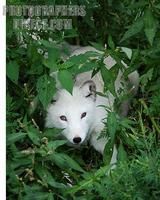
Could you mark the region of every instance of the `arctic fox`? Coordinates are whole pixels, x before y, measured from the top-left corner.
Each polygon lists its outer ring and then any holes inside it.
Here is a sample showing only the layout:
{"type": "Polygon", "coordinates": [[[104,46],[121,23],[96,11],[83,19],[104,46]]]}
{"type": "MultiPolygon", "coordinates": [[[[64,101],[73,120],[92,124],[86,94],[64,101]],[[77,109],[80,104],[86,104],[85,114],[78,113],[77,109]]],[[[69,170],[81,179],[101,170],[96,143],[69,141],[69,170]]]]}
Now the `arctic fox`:
{"type": "MultiPolygon", "coordinates": [[[[89,140],[91,145],[98,151],[102,154],[107,143],[108,138],[99,137],[101,133],[104,128],[104,122],[107,118],[107,112],[105,108],[107,106],[113,109],[115,98],[109,91],[106,96],[107,97],[97,95],[97,91],[103,93],[104,85],[102,78],[100,73],[97,73],[92,79],[92,71],[78,74],[75,80],[75,86],[74,84],[72,95],[64,89],[57,90],[57,94],[53,97],[53,103],[50,104],[47,110],[46,122],[45,126],[49,128],[55,127],[62,129],[62,133],[65,138],[72,144],[78,146],[84,143],[89,140]]],[[[139,74],[135,71],[128,76],[129,80],[133,87],[134,93],[136,93],[138,86],[139,74]]],[[[81,47],[75,50],[74,50],[71,56],[76,55],[83,54],[89,51],[98,51],[92,47],[81,47]]],[[[122,72],[120,70],[117,77],[115,84],[115,88],[116,92],[121,88],[123,88],[122,72]]],[[[105,66],[109,69],[117,62],[109,56],[104,60],[105,66]]],[[[114,149],[111,161],[112,164],[116,162],[117,156],[117,151],[114,146],[114,149]]],[[[128,102],[124,102],[124,109],[122,106],[122,115],[126,115],[128,108],[128,102]]]]}

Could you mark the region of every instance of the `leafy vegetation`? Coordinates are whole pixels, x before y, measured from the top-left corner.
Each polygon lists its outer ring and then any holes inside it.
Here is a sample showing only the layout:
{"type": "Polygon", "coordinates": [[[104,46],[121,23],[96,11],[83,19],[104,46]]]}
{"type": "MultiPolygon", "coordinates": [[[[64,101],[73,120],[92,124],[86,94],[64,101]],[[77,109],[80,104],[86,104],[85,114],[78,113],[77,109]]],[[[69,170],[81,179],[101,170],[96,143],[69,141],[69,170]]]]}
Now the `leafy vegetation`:
{"type": "MultiPolygon", "coordinates": [[[[72,200],[85,199],[125,200],[132,199],[137,200],[160,199],[160,108],[160,12],[160,4],[158,0],[124,0],[120,1],[110,0],[101,1],[97,0],[71,0],[71,4],[86,4],[86,15],[82,17],[71,17],[73,21],[73,28],[69,30],[57,31],[15,30],[12,23],[13,17],[7,16],[7,129],[7,199],[11,199],[35,200],[74,199],[72,200]],[[110,90],[115,96],[114,83],[118,69],[123,69],[122,59],[129,67],[124,73],[124,77],[136,69],[140,72],[140,86],[137,97],[133,99],[128,117],[121,119],[116,112],[109,109],[109,117],[104,130],[102,136],[110,135],[111,140],[106,147],[103,157],[90,147],[86,146],[82,149],[74,149],[65,145],[67,141],[56,139],[61,130],[44,128],[44,120],[46,108],[56,90],[55,80],[49,76],[51,72],[59,71],[58,77],[63,87],[71,93],[73,85],[72,77],[78,73],[91,70],[95,73],[101,70],[105,85],[105,91],[110,90]],[[63,40],[71,44],[91,45],[103,52],[103,54],[88,52],[84,55],[74,56],[64,62],[61,57],[70,55],[66,42],[62,48],[63,40]],[[115,142],[118,148],[118,160],[117,167],[107,177],[106,173],[110,169],[109,163],[112,147],[115,142]],[[118,63],[110,70],[104,69],[103,60],[107,55],[111,55],[118,63]],[[33,35],[36,35],[38,39],[33,39],[33,35]]],[[[54,1],[28,1],[8,0],[6,4],[52,4],[69,4],[66,0],[54,1]]],[[[121,94],[117,102],[124,97],[121,94]]]]}

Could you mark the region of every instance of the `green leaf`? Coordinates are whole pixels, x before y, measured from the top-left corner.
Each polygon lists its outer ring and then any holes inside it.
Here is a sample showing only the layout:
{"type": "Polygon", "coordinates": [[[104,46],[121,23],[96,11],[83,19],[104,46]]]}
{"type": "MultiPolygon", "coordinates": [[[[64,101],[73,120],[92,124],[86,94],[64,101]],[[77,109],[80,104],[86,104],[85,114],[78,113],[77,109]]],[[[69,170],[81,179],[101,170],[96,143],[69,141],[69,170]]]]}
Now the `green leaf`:
{"type": "Polygon", "coordinates": [[[74,63],[75,64],[79,64],[77,65],[83,64],[87,62],[92,58],[98,59],[102,54],[103,53],[96,52],[93,50],[94,51],[89,51],[83,54],[75,55],[71,56],[68,60],[70,62],[74,63]]]}
{"type": "Polygon", "coordinates": [[[16,187],[14,188],[19,187],[20,182],[21,181],[17,179],[17,175],[15,171],[15,170],[12,169],[12,165],[10,163],[9,167],[7,162],[7,166],[5,167],[7,167],[6,172],[8,179],[9,180],[11,181],[6,181],[10,184],[12,184],[13,181],[14,183],[14,187],[16,187]]]}
{"type": "Polygon", "coordinates": [[[118,125],[117,122],[116,114],[113,112],[109,112],[107,118],[107,128],[109,135],[111,139],[111,143],[113,144],[115,139],[115,135],[117,128],[118,125]]]}
{"type": "Polygon", "coordinates": [[[75,64],[73,62],[68,61],[64,62],[64,63],[60,65],[60,69],[67,69],[73,66],[75,64]]]}
{"type": "Polygon", "coordinates": [[[109,47],[113,50],[115,49],[115,44],[114,43],[111,35],[109,35],[108,39],[108,43],[109,47]]]}
{"type": "Polygon", "coordinates": [[[134,128],[132,126],[136,124],[137,123],[127,118],[124,118],[120,120],[119,124],[123,127],[131,130],[132,129],[134,128]]]}
{"type": "Polygon", "coordinates": [[[148,6],[148,2],[145,0],[139,0],[141,1],[136,1],[131,3],[127,8],[128,9],[132,10],[136,10],[137,8],[137,12],[139,8],[143,9],[147,4],[148,6]]]}
{"type": "Polygon", "coordinates": [[[55,153],[49,157],[55,162],[55,164],[64,169],[66,168],[70,168],[80,172],[84,172],[84,171],[80,166],[79,164],[66,154],[62,153],[55,153]]]}
{"type": "Polygon", "coordinates": [[[133,52],[132,53],[131,64],[132,65],[137,62],[138,64],[139,62],[140,57],[140,53],[139,49],[135,49],[131,51],[133,52]]]}
{"type": "Polygon", "coordinates": [[[125,150],[124,149],[122,142],[121,142],[118,149],[118,161],[122,161],[122,162],[127,160],[127,154],[125,150]]]}
{"type": "Polygon", "coordinates": [[[48,48],[48,59],[44,59],[43,62],[43,64],[51,70],[52,70],[52,72],[57,70],[58,68],[57,61],[60,57],[60,53],[59,49],[55,48],[51,47],[53,48],[48,48]]]}
{"type": "Polygon", "coordinates": [[[90,42],[89,42],[94,48],[100,51],[104,51],[104,45],[102,43],[90,42]]]}
{"type": "Polygon", "coordinates": [[[13,97],[11,97],[9,93],[7,93],[6,98],[6,112],[8,115],[10,111],[11,112],[14,108],[15,104],[15,102],[13,102],[13,97]]]}
{"type": "Polygon", "coordinates": [[[91,61],[87,62],[83,64],[78,66],[78,69],[76,69],[77,71],[77,73],[81,73],[93,70],[94,69],[99,67],[98,63],[94,61],[91,61]]]}
{"type": "Polygon", "coordinates": [[[151,46],[153,43],[153,42],[157,29],[157,21],[154,17],[152,13],[151,9],[146,9],[145,12],[144,17],[145,33],[146,36],[151,46]]]}
{"type": "Polygon", "coordinates": [[[106,144],[103,152],[103,162],[107,165],[109,165],[110,164],[113,152],[114,145],[111,141],[111,138],[110,137],[106,144]]]}
{"type": "MultiPolygon", "coordinates": [[[[9,165],[7,169],[8,173],[11,173],[9,172],[10,168],[11,167],[12,167],[12,169],[15,169],[22,166],[27,166],[32,165],[33,157],[29,157],[29,156],[28,154],[27,158],[23,158],[22,156],[24,156],[23,152],[20,153],[19,151],[17,154],[18,155],[19,153],[20,156],[19,157],[17,156],[18,158],[11,162],[11,166],[10,165],[9,165]],[[19,163],[19,158],[20,157],[20,161],[19,163]]],[[[9,161],[8,164],[10,163],[9,161]]]]}
{"type": "Polygon", "coordinates": [[[126,54],[129,59],[131,59],[132,55],[132,49],[124,47],[121,47],[121,50],[126,54]]]}
{"type": "Polygon", "coordinates": [[[38,80],[37,83],[36,87],[37,85],[38,96],[39,100],[40,100],[44,107],[45,108],[47,107],[53,97],[53,94],[54,96],[56,90],[55,85],[54,79],[51,77],[45,74],[46,75],[41,76],[38,80]]]}
{"type": "Polygon", "coordinates": [[[67,141],[63,140],[57,140],[55,141],[51,141],[47,144],[47,148],[52,150],[56,150],[58,147],[63,145],[66,144],[67,141]]]}
{"type": "Polygon", "coordinates": [[[35,128],[31,126],[30,126],[28,131],[28,135],[31,140],[33,143],[34,144],[39,145],[40,143],[40,132],[35,128]]]}
{"type": "Polygon", "coordinates": [[[39,44],[40,43],[44,46],[48,48],[54,48],[56,44],[50,41],[44,40],[39,40],[39,44]]]}
{"type": "Polygon", "coordinates": [[[40,60],[36,61],[31,65],[30,71],[29,69],[28,74],[34,74],[41,75],[43,72],[43,67],[40,60]]]}
{"type": "Polygon", "coordinates": [[[160,3],[156,5],[155,4],[155,8],[160,9],[160,3]]]}
{"type": "Polygon", "coordinates": [[[145,88],[149,81],[151,81],[153,74],[153,70],[155,69],[152,68],[148,70],[147,73],[146,73],[140,77],[141,86],[142,90],[143,93],[145,89],[145,88]]]}
{"type": "Polygon", "coordinates": [[[54,198],[53,193],[49,193],[48,198],[47,200],[54,200],[54,198]]]}
{"type": "Polygon", "coordinates": [[[76,185],[70,188],[65,191],[66,193],[73,194],[78,191],[84,189],[88,189],[92,187],[93,186],[93,182],[94,182],[92,178],[87,180],[82,180],[82,181],[77,184],[79,185],[76,185]]]}
{"type": "Polygon", "coordinates": [[[65,33],[63,37],[65,38],[63,39],[67,38],[71,38],[78,37],[79,36],[77,32],[77,30],[73,29],[67,29],[69,30],[65,30],[65,33]]]}
{"type": "Polygon", "coordinates": [[[37,96],[35,97],[34,98],[31,102],[28,109],[28,114],[31,115],[34,113],[37,108],[38,104],[38,97],[37,96]]]}
{"type": "Polygon", "coordinates": [[[29,193],[24,196],[23,195],[23,200],[32,200],[30,199],[35,200],[46,200],[48,196],[48,193],[44,192],[41,192],[37,191],[33,193],[31,190],[29,193]]]}
{"type": "Polygon", "coordinates": [[[85,180],[80,181],[77,185],[73,186],[65,191],[67,195],[69,192],[69,194],[73,194],[78,191],[83,189],[87,189],[92,188],[93,184],[97,183],[96,182],[96,178],[97,180],[99,179],[103,176],[106,175],[107,171],[111,170],[110,169],[110,166],[108,165],[104,166],[99,168],[101,169],[99,169],[93,174],[95,175],[90,176],[85,180]]]}
{"type": "Polygon", "coordinates": [[[63,88],[65,89],[72,94],[73,86],[74,84],[72,76],[70,72],[66,70],[61,70],[63,71],[59,71],[58,74],[58,78],[63,88]]]}
{"type": "Polygon", "coordinates": [[[102,52],[96,52],[93,50],[94,51],[89,51],[83,54],[71,56],[68,60],[67,62],[70,62],[74,64],[69,70],[71,70],[69,71],[75,75],[80,73],[85,72],[96,69],[99,67],[98,62],[98,61],[102,59],[102,52]]]}
{"type": "Polygon", "coordinates": [[[26,138],[24,137],[28,134],[26,133],[19,132],[17,133],[8,134],[7,139],[7,145],[11,144],[12,143],[16,142],[24,138],[26,138]]]}
{"type": "Polygon", "coordinates": [[[115,87],[114,82],[115,84],[115,79],[114,75],[111,70],[107,69],[105,65],[102,65],[101,68],[101,73],[105,86],[104,88],[106,92],[108,90],[115,96],[116,96],[115,87]]]}
{"type": "Polygon", "coordinates": [[[7,76],[10,80],[16,84],[18,84],[19,70],[19,66],[16,61],[10,61],[7,65],[7,69],[6,70],[7,76]]]}
{"type": "Polygon", "coordinates": [[[42,180],[44,183],[44,184],[48,184],[53,187],[56,188],[64,188],[65,186],[64,184],[56,182],[53,177],[51,173],[45,168],[39,165],[36,165],[35,170],[37,174],[42,180]]]}
{"type": "Polygon", "coordinates": [[[122,42],[127,39],[135,35],[141,31],[143,27],[144,23],[143,25],[143,19],[141,18],[139,19],[133,23],[125,33],[122,38],[120,42],[122,42]]]}
{"type": "Polygon", "coordinates": [[[28,200],[32,200],[30,199],[35,200],[46,200],[46,197],[47,199],[49,193],[44,191],[42,191],[42,186],[41,186],[37,184],[32,184],[30,187],[29,184],[27,186],[24,182],[23,186],[24,190],[24,193],[27,194],[20,199],[28,200]]]}
{"type": "Polygon", "coordinates": [[[56,138],[61,134],[62,129],[50,128],[48,128],[44,130],[43,136],[51,139],[56,138]]]}

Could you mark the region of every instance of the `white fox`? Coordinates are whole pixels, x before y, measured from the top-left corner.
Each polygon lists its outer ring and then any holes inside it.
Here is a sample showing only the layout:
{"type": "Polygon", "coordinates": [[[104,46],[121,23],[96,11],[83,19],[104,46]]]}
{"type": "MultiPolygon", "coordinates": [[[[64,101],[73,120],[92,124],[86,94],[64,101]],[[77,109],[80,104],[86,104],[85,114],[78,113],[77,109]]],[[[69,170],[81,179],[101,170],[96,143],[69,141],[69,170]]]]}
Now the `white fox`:
{"type": "MultiPolygon", "coordinates": [[[[102,78],[100,73],[97,73],[92,79],[92,71],[78,74],[75,80],[75,86],[74,84],[72,95],[64,89],[57,90],[57,94],[53,97],[54,102],[50,104],[47,110],[46,122],[45,126],[49,128],[53,127],[62,129],[62,133],[69,142],[74,145],[79,146],[89,140],[91,145],[98,151],[103,154],[104,149],[106,144],[109,138],[99,137],[101,133],[104,128],[104,120],[107,119],[107,112],[104,106],[113,107],[115,97],[109,92],[107,92],[107,98],[96,94],[97,91],[103,93],[104,85],[102,78]]],[[[133,92],[136,93],[138,88],[139,76],[136,71],[128,75],[129,80],[133,87],[133,92]]],[[[84,54],[85,52],[92,51],[98,51],[92,47],[81,47],[75,50],[74,50],[71,56],[74,55],[84,54]]],[[[116,92],[121,88],[123,88],[122,72],[120,70],[117,77],[115,84],[115,88],[116,92]]],[[[109,56],[103,61],[108,69],[112,67],[116,62],[109,56]]],[[[117,151],[115,147],[113,153],[111,160],[111,164],[115,164],[117,157],[117,151]]],[[[128,108],[128,102],[124,102],[122,109],[122,115],[126,115],[128,108]]]]}

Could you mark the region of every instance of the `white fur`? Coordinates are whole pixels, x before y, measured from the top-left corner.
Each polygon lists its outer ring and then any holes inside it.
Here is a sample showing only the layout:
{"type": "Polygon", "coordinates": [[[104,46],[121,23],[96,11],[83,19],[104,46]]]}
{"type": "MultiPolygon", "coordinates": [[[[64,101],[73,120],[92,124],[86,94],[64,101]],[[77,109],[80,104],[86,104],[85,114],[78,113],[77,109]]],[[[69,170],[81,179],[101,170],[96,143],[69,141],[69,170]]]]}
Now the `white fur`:
{"type": "Polygon", "coordinates": [[[68,92],[65,90],[61,90],[58,95],[59,95],[57,102],[53,105],[51,104],[48,109],[48,112],[46,120],[46,126],[51,128],[52,127],[61,128],[65,130],[63,130],[63,134],[72,144],[73,142],[73,138],[76,137],[81,137],[83,143],[87,136],[92,130],[93,124],[95,120],[94,119],[95,105],[94,101],[91,100],[93,99],[87,99],[83,94],[83,90],[81,90],[77,87],[75,87],[74,86],[72,95],[68,92]],[[62,121],[59,117],[63,115],[67,116],[67,121],[62,121]],[[82,120],[81,118],[81,114],[83,113],[85,112],[88,114],[82,120]]]}
{"type": "MultiPolygon", "coordinates": [[[[97,95],[95,102],[92,98],[86,98],[85,95],[86,91],[86,87],[82,87],[85,81],[92,80],[96,85],[96,91],[103,93],[104,84],[100,73],[97,73],[92,79],[91,76],[92,72],[90,71],[78,75],[76,78],[75,85],[73,89],[73,93],[72,95],[64,89],[59,89],[57,96],[57,100],[54,104],[50,104],[47,111],[46,123],[46,127],[50,128],[54,127],[63,129],[62,134],[67,138],[70,143],[73,143],[73,138],[77,137],[81,137],[82,141],[80,142],[83,143],[87,140],[90,140],[91,145],[98,151],[101,153],[103,153],[104,148],[109,138],[102,138],[98,139],[102,130],[104,129],[104,125],[103,121],[107,118],[107,110],[101,105],[109,107],[113,110],[113,105],[115,98],[109,91],[107,94],[107,98],[97,95]],[[62,121],[60,118],[61,115],[65,115],[67,117],[67,121],[62,121]],[[81,119],[81,114],[85,112],[87,113],[86,117],[81,119]]],[[[137,91],[139,77],[137,72],[134,72],[129,75],[129,78],[134,86],[135,91],[137,91]]],[[[81,47],[74,51],[71,55],[77,55],[82,54],[88,51],[98,51],[91,47],[81,47]]],[[[123,72],[119,71],[117,78],[115,82],[115,86],[116,92],[122,87],[122,73],[123,72]]],[[[109,70],[116,62],[110,56],[103,60],[109,70]]],[[[117,159],[117,151],[115,147],[114,150],[113,155],[110,163],[115,163],[117,159]]]]}

